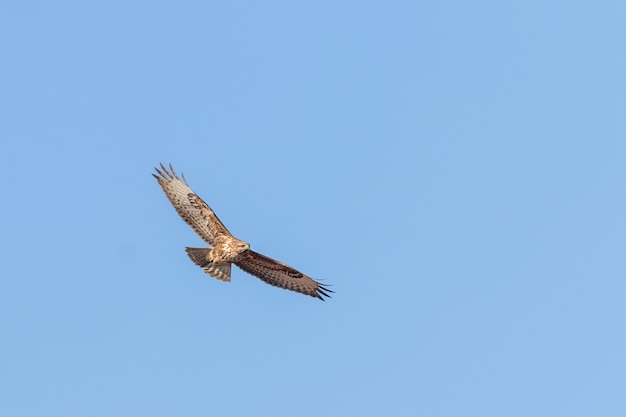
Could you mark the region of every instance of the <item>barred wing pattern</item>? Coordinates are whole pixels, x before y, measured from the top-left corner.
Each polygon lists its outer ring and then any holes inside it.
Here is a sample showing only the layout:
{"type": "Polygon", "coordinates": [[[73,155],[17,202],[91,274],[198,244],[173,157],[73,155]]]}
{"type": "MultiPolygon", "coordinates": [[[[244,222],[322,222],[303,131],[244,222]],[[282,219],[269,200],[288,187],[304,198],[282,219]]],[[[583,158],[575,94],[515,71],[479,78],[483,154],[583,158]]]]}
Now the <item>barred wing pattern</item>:
{"type": "Polygon", "coordinates": [[[285,264],[248,249],[248,256],[243,260],[234,263],[246,272],[259,278],[268,284],[304,294],[324,300],[324,297],[330,297],[329,292],[333,292],[314,280],[291,267],[285,264]]]}
{"type": "Polygon", "coordinates": [[[232,236],[213,211],[188,185],[183,174],[182,179],[178,177],[170,163],[169,170],[160,163],[161,169],[155,168],[159,175],[152,174],[157,180],[169,200],[181,218],[207,243],[213,246],[216,246],[216,237],[221,235],[232,236]]]}

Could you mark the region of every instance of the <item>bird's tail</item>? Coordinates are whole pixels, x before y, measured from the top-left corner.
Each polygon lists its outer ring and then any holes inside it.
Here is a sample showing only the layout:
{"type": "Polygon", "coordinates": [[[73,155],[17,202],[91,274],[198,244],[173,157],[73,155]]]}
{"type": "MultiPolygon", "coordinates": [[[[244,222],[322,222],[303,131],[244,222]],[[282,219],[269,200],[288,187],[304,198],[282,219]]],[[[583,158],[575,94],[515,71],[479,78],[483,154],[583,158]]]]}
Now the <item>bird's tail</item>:
{"type": "Polygon", "coordinates": [[[230,281],[231,267],[230,263],[216,265],[207,259],[207,256],[212,248],[191,248],[187,247],[186,251],[189,257],[194,263],[203,268],[206,273],[213,277],[223,281],[230,281]]]}
{"type": "Polygon", "coordinates": [[[187,247],[185,249],[189,257],[193,262],[199,266],[204,268],[210,263],[207,257],[208,253],[209,255],[210,248],[193,248],[187,247]]]}

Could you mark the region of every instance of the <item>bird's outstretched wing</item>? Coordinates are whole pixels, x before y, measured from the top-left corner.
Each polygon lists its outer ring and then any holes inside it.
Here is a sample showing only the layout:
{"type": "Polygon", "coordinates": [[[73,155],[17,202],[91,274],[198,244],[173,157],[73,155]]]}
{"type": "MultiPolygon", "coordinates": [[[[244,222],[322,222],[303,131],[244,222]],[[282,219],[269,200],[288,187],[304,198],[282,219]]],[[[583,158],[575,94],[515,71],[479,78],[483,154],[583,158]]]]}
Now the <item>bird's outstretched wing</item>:
{"type": "Polygon", "coordinates": [[[291,267],[285,264],[248,249],[245,259],[235,262],[237,266],[246,272],[255,276],[267,283],[271,285],[301,293],[324,300],[324,297],[330,297],[329,293],[333,292],[314,280],[291,267]]]}
{"type": "Polygon", "coordinates": [[[155,168],[158,175],[152,174],[157,180],[169,200],[180,216],[204,241],[213,246],[216,244],[216,237],[221,235],[232,236],[213,211],[188,185],[183,174],[181,180],[175,172],[171,164],[169,166],[169,170],[162,164],[160,164],[161,169],[155,168]]]}

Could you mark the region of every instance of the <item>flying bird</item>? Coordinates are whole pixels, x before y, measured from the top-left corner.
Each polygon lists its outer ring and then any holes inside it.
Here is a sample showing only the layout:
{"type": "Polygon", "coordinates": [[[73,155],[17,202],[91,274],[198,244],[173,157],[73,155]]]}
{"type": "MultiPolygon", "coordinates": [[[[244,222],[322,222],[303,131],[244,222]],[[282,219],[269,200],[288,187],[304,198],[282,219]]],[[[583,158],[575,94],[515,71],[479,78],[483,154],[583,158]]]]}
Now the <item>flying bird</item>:
{"type": "Polygon", "coordinates": [[[157,174],[152,174],[157,180],[167,197],[182,219],[211,247],[207,248],[185,248],[189,258],[211,276],[223,281],[230,282],[231,278],[231,265],[235,264],[244,271],[258,278],[271,285],[297,292],[324,300],[324,297],[331,297],[328,293],[333,292],[308,276],[285,264],[251,250],[248,243],[234,237],[225,227],[213,211],[189,186],[184,176],[178,177],[171,164],[168,169],[160,163],[161,169],[155,168],[157,174]]]}

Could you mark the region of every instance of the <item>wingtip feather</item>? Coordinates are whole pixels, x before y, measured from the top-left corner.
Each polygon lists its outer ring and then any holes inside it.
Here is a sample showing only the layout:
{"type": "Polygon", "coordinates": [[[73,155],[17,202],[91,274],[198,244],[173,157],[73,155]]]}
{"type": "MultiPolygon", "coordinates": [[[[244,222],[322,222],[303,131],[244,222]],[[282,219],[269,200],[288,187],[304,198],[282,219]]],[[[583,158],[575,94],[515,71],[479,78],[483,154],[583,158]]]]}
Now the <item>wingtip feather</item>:
{"type": "Polygon", "coordinates": [[[330,294],[328,293],[333,293],[335,292],[318,283],[318,287],[316,291],[316,295],[315,296],[323,301],[326,301],[322,296],[329,298],[332,298],[330,294]]]}

